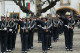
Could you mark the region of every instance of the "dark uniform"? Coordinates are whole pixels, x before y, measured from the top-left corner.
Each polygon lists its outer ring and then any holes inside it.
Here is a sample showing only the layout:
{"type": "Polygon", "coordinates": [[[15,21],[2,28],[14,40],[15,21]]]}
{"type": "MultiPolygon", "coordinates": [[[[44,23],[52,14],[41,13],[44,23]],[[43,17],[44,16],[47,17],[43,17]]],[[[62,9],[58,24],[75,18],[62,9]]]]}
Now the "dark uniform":
{"type": "Polygon", "coordinates": [[[32,48],[31,47],[32,39],[31,38],[33,37],[30,37],[34,35],[29,33],[33,31],[30,30],[30,21],[27,21],[28,25],[29,23],[29,28],[28,39],[28,50],[32,48]]]}
{"type": "Polygon", "coordinates": [[[14,21],[14,26],[12,38],[12,50],[16,49],[15,48],[16,38],[18,31],[18,27],[19,27],[17,23],[15,22],[14,21]]]}
{"type": "MultiPolygon", "coordinates": [[[[49,47],[48,48],[49,41],[49,37],[50,33],[49,35],[50,31],[50,27],[48,23],[48,21],[43,21],[44,23],[44,27],[40,27],[43,29],[40,31],[44,32],[42,34],[42,48],[43,52],[47,53],[47,51],[49,47]]],[[[44,17],[43,19],[45,19],[44,17]]]]}
{"type": "Polygon", "coordinates": [[[59,20],[58,23],[59,21],[59,34],[61,35],[63,32],[63,21],[59,20]]]}
{"type": "Polygon", "coordinates": [[[52,19],[50,18],[48,18],[47,22],[49,31],[48,32],[49,39],[48,40],[48,49],[49,51],[51,47],[52,49],[51,39],[52,35],[51,37],[52,34],[51,33],[52,23],[52,19]]]}
{"type": "Polygon", "coordinates": [[[7,32],[8,36],[7,47],[7,51],[12,52],[10,51],[14,48],[12,48],[13,38],[13,32],[15,28],[15,25],[13,21],[7,21],[7,30],[8,28],[7,32]]]}
{"type": "Polygon", "coordinates": [[[1,28],[0,27],[1,31],[0,30],[1,34],[1,51],[2,53],[6,52],[7,42],[7,29],[5,20],[1,21],[0,20],[1,28]]]}
{"type": "Polygon", "coordinates": [[[58,34],[59,30],[58,32],[58,26],[59,24],[57,20],[53,20],[53,24],[52,31],[53,41],[56,42],[57,41],[59,37],[59,32],[58,34]]]}
{"type": "Polygon", "coordinates": [[[20,33],[22,46],[22,53],[25,53],[23,52],[27,53],[28,46],[28,42],[29,30],[29,23],[25,21],[26,22],[20,21],[14,21],[17,22],[20,26],[20,33]],[[27,30],[27,31],[26,32],[26,30],[27,30]]]}
{"type": "Polygon", "coordinates": [[[30,22],[30,27],[29,36],[28,40],[29,38],[29,45],[27,46],[31,46],[28,48],[33,49],[33,43],[34,31],[35,23],[32,19],[30,22]]]}
{"type": "Polygon", "coordinates": [[[75,22],[70,18],[61,18],[60,16],[60,19],[65,23],[63,25],[65,38],[65,43],[66,49],[72,51],[73,45],[73,30],[75,22]]]}
{"type": "Polygon", "coordinates": [[[41,25],[37,25],[38,35],[38,43],[41,43],[42,41],[41,34],[42,36],[41,25]]]}

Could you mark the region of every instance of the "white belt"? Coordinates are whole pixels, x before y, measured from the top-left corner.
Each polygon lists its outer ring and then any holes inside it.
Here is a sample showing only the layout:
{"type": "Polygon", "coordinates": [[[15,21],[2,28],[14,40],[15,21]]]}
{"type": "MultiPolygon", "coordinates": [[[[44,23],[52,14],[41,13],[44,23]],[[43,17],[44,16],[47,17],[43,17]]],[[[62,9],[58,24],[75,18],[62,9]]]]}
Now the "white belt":
{"type": "Polygon", "coordinates": [[[23,30],[27,28],[21,27],[22,30],[23,28],[23,30]]]}
{"type": "Polygon", "coordinates": [[[10,33],[12,30],[13,29],[9,29],[10,33]]]}
{"type": "Polygon", "coordinates": [[[46,26],[41,28],[46,29],[47,29],[46,26]]]}
{"type": "Polygon", "coordinates": [[[6,28],[2,29],[6,31],[8,29],[6,28]]]}
{"type": "Polygon", "coordinates": [[[67,25],[63,25],[66,26],[64,27],[71,28],[71,27],[67,25]]]}

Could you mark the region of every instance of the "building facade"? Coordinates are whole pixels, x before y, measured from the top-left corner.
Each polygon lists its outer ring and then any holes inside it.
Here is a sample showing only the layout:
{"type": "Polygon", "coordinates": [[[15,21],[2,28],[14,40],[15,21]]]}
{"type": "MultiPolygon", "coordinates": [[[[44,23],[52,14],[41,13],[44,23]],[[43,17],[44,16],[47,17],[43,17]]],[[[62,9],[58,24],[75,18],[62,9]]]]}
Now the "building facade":
{"type": "MultiPolygon", "coordinates": [[[[63,15],[65,14],[66,11],[70,11],[72,13],[72,16],[73,14],[80,14],[80,0],[61,0],[59,2],[57,2],[57,4],[55,5],[55,7],[52,8],[53,8],[42,14],[42,15],[45,15],[49,13],[53,13],[53,14],[57,12],[58,14],[63,15]],[[53,13],[53,12],[55,12],[53,13]],[[62,12],[62,13],[61,13],[62,12]]],[[[15,14],[18,14],[19,17],[23,17],[23,16],[26,16],[26,13],[22,12],[21,9],[19,8],[19,6],[17,6],[14,2],[10,0],[0,0],[0,16],[1,16],[1,14],[5,14],[5,15],[8,14],[8,15],[11,15],[11,13],[13,13],[14,12],[15,14]]],[[[30,10],[36,14],[36,3],[32,3],[32,2],[31,3],[28,0],[26,0],[26,3],[30,3],[30,10]]],[[[45,7],[46,6],[46,4],[43,7],[45,7]]]]}

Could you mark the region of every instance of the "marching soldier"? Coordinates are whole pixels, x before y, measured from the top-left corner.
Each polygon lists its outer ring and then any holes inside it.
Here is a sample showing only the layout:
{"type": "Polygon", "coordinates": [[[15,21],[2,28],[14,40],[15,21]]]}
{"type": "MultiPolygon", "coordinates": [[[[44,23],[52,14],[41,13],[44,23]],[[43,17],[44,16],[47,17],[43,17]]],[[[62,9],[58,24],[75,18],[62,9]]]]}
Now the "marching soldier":
{"type": "MultiPolygon", "coordinates": [[[[52,32],[51,34],[51,29],[50,27],[49,36],[48,46],[48,50],[50,50],[50,48],[52,48],[51,40],[52,32]]],[[[47,19],[49,20],[47,20],[50,26],[51,24],[52,26],[52,18],[50,14],[47,14],[47,19]]]]}
{"type": "MultiPolygon", "coordinates": [[[[38,33],[38,43],[41,43],[42,41],[41,34],[42,36],[41,25],[36,25],[38,33]]],[[[41,20],[41,17],[39,17],[39,20],[41,20]]]]}
{"type": "Polygon", "coordinates": [[[47,53],[49,40],[49,35],[50,27],[48,23],[47,18],[43,17],[42,20],[44,23],[44,27],[42,27],[42,33],[43,31],[42,36],[42,47],[43,53],[47,53]]]}
{"type": "Polygon", "coordinates": [[[1,52],[4,53],[6,52],[7,44],[7,30],[6,23],[4,15],[1,16],[0,26],[1,28],[0,27],[1,39],[1,52]]]}
{"type": "Polygon", "coordinates": [[[6,21],[7,25],[7,30],[8,28],[7,32],[8,36],[7,47],[7,52],[11,52],[12,48],[13,50],[12,46],[13,38],[12,40],[13,36],[13,33],[15,26],[14,22],[13,22],[11,17],[8,16],[7,19],[7,23],[6,21]]]}
{"type": "Polygon", "coordinates": [[[58,26],[59,24],[57,18],[56,20],[56,15],[53,19],[53,24],[52,31],[53,41],[56,42],[57,42],[58,38],[58,34],[59,36],[58,31],[58,26]]]}
{"type": "Polygon", "coordinates": [[[29,33],[30,39],[30,49],[33,49],[33,43],[34,31],[35,23],[33,19],[33,17],[31,17],[30,24],[30,29],[29,33]]]}
{"type": "Polygon", "coordinates": [[[59,21],[59,34],[61,35],[63,32],[63,21],[59,19],[58,23],[59,21]]]}
{"type": "Polygon", "coordinates": [[[72,50],[73,46],[73,31],[75,22],[72,20],[70,12],[66,12],[65,16],[66,14],[66,17],[65,18],[61,18],[60,16],[60,19],[65,23],[63,25],[65,38],[65,42],[66,50],[68,51],[72,51],[73,49],[72,50]]]}
{"type": "Polygon", "coordinates": [[[16,38],[18,31],[18,23],[17,23],[12,19],[13,24],[14,22],[14,27],[12,35],[12,50],[16,49],[15,48],[16,38]]]}
{"type": "Polygon", "coordinates": [[[31,42],[30,37],[31,39],[30,34],[30,29],[31,31],[30,26],[31,28],[30,21],[30,17],[27,17],[26,20],[27,24],[29,25],[28,30],[29,28],[28,35],[28,46],[27,50],[29,51],[31,48],[31,42]]]}
{"type": "Polygon", "coordinates": [[[35,27],[34,22],[32,16],[30,20],[30,17],[27,17],[27,22],[29,25],[29,30],[28,43],[28,50],[33,49],[33,42],[34,30],[34,25],[35,27]]]}
{"type": "Polygon", "coordinates": [[[22,46],[22,53],[27,53],[28,46],[28,42],[29,30],[30,30],[29,27],[29,23],[27,22],[26,21],[25,17],[23,17],[22,20],[18,20],[14,21],[17,22],[20,26],[20,33],[22,46]]]}

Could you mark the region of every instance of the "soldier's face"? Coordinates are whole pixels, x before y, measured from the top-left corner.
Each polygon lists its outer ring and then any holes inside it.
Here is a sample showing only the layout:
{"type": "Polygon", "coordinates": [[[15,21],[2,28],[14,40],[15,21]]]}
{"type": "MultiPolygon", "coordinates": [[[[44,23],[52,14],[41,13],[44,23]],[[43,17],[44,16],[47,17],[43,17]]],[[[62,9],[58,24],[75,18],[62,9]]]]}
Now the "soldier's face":
{"type": "Polygon", "coordinates": [[[30,19],[27,19],[27,21],[30,21],[30,19]]]}
{"type": "Polygon", "coordinates": [[[68,18],[71,18],[71,16],[69,15],[65,16],[68,18]]]}
{"type": "Polygon", "coordinates": [[[1,20],[4,20],[4,18],[1,18],[1,20]]]}
{"type": "Polygon", "coordinates": [[[7,18],[8,21],[11,21],[11,18],[7,18]]]}
{"type": "Polygon", "coordinates": [[[23,22],[27,21],[25,20],[27,19],[22,19],[23,22]]]}
{"type": "Polygon", "coordinates": [[[43,21],[46,21],[45,17],[44,19],[43,17],[43,21]]]}

